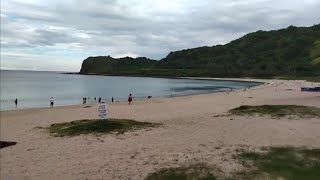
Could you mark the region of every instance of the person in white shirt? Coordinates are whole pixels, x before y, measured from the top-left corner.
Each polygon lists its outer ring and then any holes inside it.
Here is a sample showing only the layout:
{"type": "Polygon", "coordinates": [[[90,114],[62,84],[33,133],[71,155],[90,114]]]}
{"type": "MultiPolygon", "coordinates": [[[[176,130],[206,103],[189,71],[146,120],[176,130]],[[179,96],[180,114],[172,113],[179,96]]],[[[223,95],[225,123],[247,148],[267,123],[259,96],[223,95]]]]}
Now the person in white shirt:
{"type": "Polygon", "coordinates": [[[50,107],[53,107],[54,103],[54,99],[55,98],[51,97],[50,102],[50,107]]]}

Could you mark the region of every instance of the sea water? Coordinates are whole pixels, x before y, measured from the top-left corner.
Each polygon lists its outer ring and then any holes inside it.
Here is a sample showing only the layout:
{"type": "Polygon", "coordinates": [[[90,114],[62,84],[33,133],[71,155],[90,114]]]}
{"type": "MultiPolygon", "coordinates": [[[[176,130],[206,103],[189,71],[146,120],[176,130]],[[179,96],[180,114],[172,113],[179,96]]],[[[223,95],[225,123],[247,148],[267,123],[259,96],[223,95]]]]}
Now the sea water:
{"type": "Polygon", "coordinates": [[[205,80],[172,79],[160,78],[136,77],[112,76],[77,75],[75,74],[63,74],[59,72],[20,71],[14,71],[0,70],[1,76],[0,86],[1,84],[0,95],[1,99],[0,106],[1,111],[7,110],[42,107],[49,107],[50,98],[53,97],[55,101],[55,106],[81,104],[84,96],[88,98],[87,103],[96,102],[101,97],[103,102],[110,102],[113,96],[114,101],[126,101],[130,92],[137,99],[146,99],[149,95],[153,98],[162,97],[170,97],[191,95],[223,91],[228,91],[231,89],[243,89],[249,86],[254,86],[260,84],[256,82],[227,81],[205,80]],[[16,107],[13,100],[18,99],[18,106],[16,107]],[[96,101],[93,98],[96,97],[96,101]]]}

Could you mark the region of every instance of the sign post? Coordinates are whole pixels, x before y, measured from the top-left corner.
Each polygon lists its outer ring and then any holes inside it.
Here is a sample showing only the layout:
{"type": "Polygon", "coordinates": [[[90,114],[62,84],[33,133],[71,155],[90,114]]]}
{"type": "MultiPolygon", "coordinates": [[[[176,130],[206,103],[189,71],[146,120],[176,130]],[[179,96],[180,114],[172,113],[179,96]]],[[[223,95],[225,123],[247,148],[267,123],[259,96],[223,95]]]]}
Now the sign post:
{"type": "Polygon", "coordinates": [[[98,115],[100,119],[106,119],[107,115],[107,105],[105,104],[99,104],[98,109],[98,115]]]}

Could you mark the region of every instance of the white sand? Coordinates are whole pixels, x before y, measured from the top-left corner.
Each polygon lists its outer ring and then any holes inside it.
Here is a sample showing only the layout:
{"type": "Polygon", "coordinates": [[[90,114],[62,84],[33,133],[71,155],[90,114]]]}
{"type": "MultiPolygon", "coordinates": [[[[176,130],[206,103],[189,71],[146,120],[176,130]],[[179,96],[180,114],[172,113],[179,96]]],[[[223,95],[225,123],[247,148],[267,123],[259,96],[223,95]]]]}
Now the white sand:
{"type": "Polygon", "coordinates": [[[320,107],[320,92],[301,92],[299,87],[307,85],[320,86],[320,83],[311,83],[303,81],[293,81],[271,80],[265,85],[243,91],[228,93],[219,93],[162,99],[156,99],[136,101],[130,106],[123,102],[109,105],[109,117],[118,118],[134,119],[140,121],[157,122],[165,125],[158,128],[129,132],[119,136],[113,135],[103,135],[99,137],[92,135],[83,135],[75,137],[54,138],[43,130],[34,129],[38,126],[46,127],[54,123],[73,121],[72,120],[97,118],[97,104],[89,108],[85,108],[81,105],[64,107],[31,109],[1,112],[1,140],[16,141],[17,145],[1,149],[1,174],[2,178],[10,176],[23,177],[31,177],[41,179],[142,179],[149,173],[161,168],[176,166],[192,163],[207,163],[215,166],[227,174],[232,171],[237,170],[240,166],[230,157],[236,148],[254,149],[263,146],[285,145],[296,146],[320,147],[320,119],[273,119],[269,117],[245,117],[229,116],[215,117],[213,116],[226,114],[229,109],[242,105],[285,104],[303,105],[320,107]]]}

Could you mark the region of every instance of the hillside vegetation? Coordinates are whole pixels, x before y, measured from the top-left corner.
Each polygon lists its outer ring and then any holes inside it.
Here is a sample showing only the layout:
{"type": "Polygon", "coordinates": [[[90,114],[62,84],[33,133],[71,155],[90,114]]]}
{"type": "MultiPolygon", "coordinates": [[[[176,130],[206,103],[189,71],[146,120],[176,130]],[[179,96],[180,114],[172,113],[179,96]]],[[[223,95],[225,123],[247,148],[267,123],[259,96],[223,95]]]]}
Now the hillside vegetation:
{"type": "Polygon", "coordinates": [[[109,56],[89,57],[83,62],[80,74],[97,74],[120,75],[157,76],[173,77],[182,76],[231,77],[263,77],[286,76],[320,76],[320,24],[310,27],[297,27],[291,26],[284,29],[269,31],[259,31],[252,33],[246,35],[225,45],[220,45],[209,47],[201,47],[173,52],[171,52],[164,58],[158,61],[155,61],[144,57],[136,58],[124,57],[126,58],[115,59],[109,56]]]}

